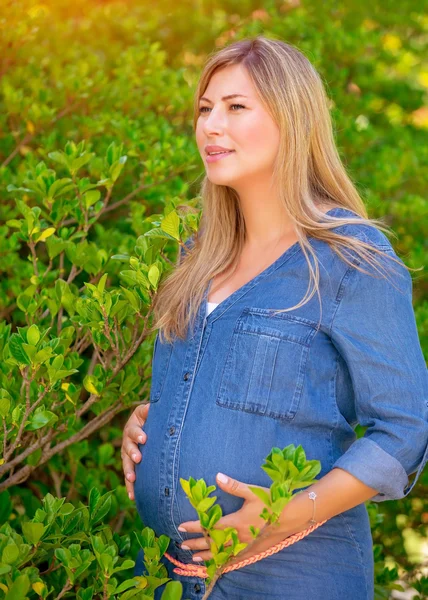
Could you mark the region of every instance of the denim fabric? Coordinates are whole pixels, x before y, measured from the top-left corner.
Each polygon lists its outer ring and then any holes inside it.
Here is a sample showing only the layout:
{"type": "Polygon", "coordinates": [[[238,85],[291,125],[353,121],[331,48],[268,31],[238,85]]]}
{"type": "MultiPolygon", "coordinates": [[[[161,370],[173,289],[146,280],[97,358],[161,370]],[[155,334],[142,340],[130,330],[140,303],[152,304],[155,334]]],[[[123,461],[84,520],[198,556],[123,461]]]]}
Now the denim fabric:
{"type": "MultiPolygon", "coordinates": [[[[151,406],[144,428],[148,441],[140,447],[143,459],[136,466],[135,496],[137,508],[144,524],[172,538],[168,551],[184,563],[192,563],[193,552],[179,549],[180,542],[201,535],[181,533],[176,529],[181,522],[198,519],[180,484],[180,478],[204,478],[208,485],[215,485],[217,471],[250,484],[270,487],[271,481],[261,466],[273,446],[282,448],[290,444],[302,445],[308,458],[321,460],[320,479],[334,467],[342,468],[378,491],[371,500],[378,502],[405,497],[411,490],[428,459],[428,373],[420,345],[412,304],[412,279],[406,268],[384,258],[382,263],[398,271],[386,280],[364,262],[361,266],[372,275],[362,273],[336,255],[324,241],[309,239],[320,261],[320,292],[322,312],[317,293],[304,306],[275,316],[271,311],[296,305],[305,295],[310,277],[307,262],[298,242],[291,246],[277,260],[206,314],[206,305],[211,283],[207,287],[194,329],[188,332],[187,339],[168,344],[156,338],[152,365],[151,406]],[[367,427],[364,437],[357,440],[354,430],[357,423],[367,427]],[[412,485],[407,477],[416,472],[412,485]]],[[[372,540],[366,506],[362,504],[333,518],[299,542],[257,563],[223,575],[211,596],[213,600],[265,598],[295,600],[326,598],[330,600],[373,600],[373,563],[372,540]]],[[[335,228],[335,232],[355,236],[398,258],[385,234],[358,222],[359,217],[347,209],[337,208],[328,211],[331,216],[356,218],[355,224],[335,228]]],[[[186,599],[202,598],[205,580],[175,575],[168,560],[164,559],[171,577],[184,582],[186,599]]],[[[216,494],[224,515],[240,510],[243,500],[217,489],[216,494]]],[[[143,572],[140,553],[134,574],[143,572]]],[[[351,252],[353,266],[359,259],[351,252]]]]}

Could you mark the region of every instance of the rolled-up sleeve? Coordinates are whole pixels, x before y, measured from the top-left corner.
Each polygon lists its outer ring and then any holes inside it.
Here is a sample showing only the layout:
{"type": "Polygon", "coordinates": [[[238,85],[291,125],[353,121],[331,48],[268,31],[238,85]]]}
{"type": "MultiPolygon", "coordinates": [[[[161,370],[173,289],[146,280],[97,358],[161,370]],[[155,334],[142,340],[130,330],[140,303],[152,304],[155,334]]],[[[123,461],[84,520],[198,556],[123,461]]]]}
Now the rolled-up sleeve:
{"type": "MultiPolygon", "coordinates": [[[[421,347],[412,302],[412,278],[400,259],[400,265],[383,257],[382,262],[387,268],[391,266],[397,273],[389,273],[387,280],[364,262],[361,266],[371,274],[365,274],[350,266],[342,278],[330,331],[332,342],[346,363],[352,383],[355,402],[355,411],[359,424],[366,428],[364,436],[355,440],[333,465],[350,473],[379,492],[371,500],[377,502],[403,498],[412,490],[428,459],[428,373],[421,347]],[[409,476],[416,472],[413,482],[409,485],[409,476]]],[[[397,255],[391,247],[383,250],[397,259],[397,255]]]]}

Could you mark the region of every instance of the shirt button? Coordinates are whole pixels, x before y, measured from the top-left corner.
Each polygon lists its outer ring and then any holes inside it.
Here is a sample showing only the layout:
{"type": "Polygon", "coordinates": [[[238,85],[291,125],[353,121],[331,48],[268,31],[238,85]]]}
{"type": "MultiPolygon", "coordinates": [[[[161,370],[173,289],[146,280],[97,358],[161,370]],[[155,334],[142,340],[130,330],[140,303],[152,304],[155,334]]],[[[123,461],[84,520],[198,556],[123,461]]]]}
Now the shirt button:
{"type": "Polygon", "coordinates": [[[165,487],[164,493],[165,491],[165,496],[169,496],[169,488],[167,487],[165,487]]]}
{"type": "Polygon", "coordinates": [[[175,431],[175,427],[173,425],[171,428],[170,426],[169,433],[172,436],[173,435],[175,431]]]}
{"type": "Polygon", "coordinates": [[[186,382],[189,378],[190,377],[190,373],[188,372],[186,372],[183,377],[183,378],[186,382]]]}
{"type": "Polygon", "coordinates": [[[199,593],[201,591],[201,587],[197,582],[194,586],[194,591],[199,593]]]}

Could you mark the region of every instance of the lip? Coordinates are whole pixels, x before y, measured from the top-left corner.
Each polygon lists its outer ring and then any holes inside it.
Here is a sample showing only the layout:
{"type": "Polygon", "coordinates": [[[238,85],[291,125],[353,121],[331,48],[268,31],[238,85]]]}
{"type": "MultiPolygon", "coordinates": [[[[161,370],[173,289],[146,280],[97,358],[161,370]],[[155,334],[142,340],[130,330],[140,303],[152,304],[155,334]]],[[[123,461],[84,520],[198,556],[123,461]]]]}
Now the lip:
{"type": "Polygon", "coordinates": [[[226,152],[230,152],[234,150],[228,148],[216,145],[208,145],[206,146],[205,147],[205,151],[208,156],[209,151],[210,152],[221,152],[225,151],[226,152]]]}
{"type": "Polygon", "coordinates": [[[228,151],[222,154],[211,155],[207,154],[206,157],[206,162],[209,163],[213,163],[225,158],[229,156],[234,153],[233,149],[232,151],[228,151]]]}

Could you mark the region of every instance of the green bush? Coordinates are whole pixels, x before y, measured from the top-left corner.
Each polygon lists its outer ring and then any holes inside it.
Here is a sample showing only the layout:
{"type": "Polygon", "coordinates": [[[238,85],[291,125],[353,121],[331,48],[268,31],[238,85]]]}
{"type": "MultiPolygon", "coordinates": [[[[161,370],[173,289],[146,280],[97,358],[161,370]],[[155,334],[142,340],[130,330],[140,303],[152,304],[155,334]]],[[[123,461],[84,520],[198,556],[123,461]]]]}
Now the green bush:
{"type": "MultiPolygon", "coordinates": [[[[213,0],[196,4],[186,1],[174,6],[163,0],[150,7],[136,2],[48,3],[20,0],[8,3],[0,18],[0,185],[2,216],[0,227],[0,446],[0,523],[21,535],[51,494],[78,509],[87,505],[93,487],[103,496],[111,491],[111,508],[104,518],[105,526],[122,537],[135,529],[138,517],[124,487],[119,452],[123,424],[134,406],[149,399],[152,345],[150,304],[161,277],[175,264],[178,248],[199,225],[198,179],[203,175],[191,126],[193,89],[206,54],[234,39],[262,33],[296,44],[310,59],[326,81],[340,151],[373,216],[384,218],[399,235],[394,247],[412,268],[427,263],[424,225],[427,212],[427,67],[424,55],[427,21],[410,1],[400,2],[391,12],[372,2],[299,2],[213,0]]],[[[423,596],[428,594],[427,578],[422,577],[423,545],[427,535],[428,512],[426,471],[410,496],[400,501],[368,505],[374,542],[377,598],[387,598],[398,575],[423,596]]],[[[423,351],[428,358],[428,304],[425,274],[414,279],[414,305],[423,351]]],[[[127,561],[134,557],[139,544],[131,539],[127,561]]],[[[27,596],[37,598],[35,589],[27,596]]]]}

